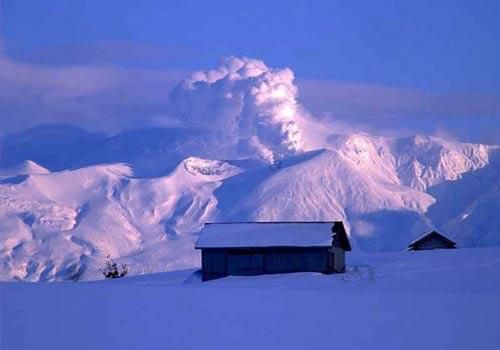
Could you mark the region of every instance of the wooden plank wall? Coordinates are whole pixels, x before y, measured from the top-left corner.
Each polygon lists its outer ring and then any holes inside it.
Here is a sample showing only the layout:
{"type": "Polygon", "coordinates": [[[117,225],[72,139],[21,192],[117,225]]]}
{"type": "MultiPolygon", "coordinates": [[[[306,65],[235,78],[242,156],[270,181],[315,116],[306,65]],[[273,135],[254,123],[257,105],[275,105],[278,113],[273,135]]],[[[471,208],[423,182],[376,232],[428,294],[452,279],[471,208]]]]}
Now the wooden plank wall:
{"type": "MultiPolygon", "coordinates": [[[[203,279],[206,280],[223,277],[227,275],[252,275],[293,272],[314,272],[329,273],[334,272],[331,263],[329,248],[325,247],[315,247],[295,248],[285,247],[279,248],[276,247],[272,248],[258,248],[202,249],[202,259],[203,279]]],[[[333,260],[337,272],[343,272],[344,268],[344,251],[340,248],[335,248],[336,253],[333,260]]]]}

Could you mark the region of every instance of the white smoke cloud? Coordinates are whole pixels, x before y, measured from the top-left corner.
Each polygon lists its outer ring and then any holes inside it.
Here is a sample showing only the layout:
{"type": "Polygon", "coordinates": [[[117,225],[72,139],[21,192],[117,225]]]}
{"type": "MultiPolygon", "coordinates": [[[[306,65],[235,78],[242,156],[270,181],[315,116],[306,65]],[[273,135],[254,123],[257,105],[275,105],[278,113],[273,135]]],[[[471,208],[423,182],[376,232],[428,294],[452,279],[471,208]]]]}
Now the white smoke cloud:
{"type": "Polygon", "coordinates": [[[174,88],[170,96],[170,113],[181,119],[185,126],[203,128],[210,145],[215,146],[227,155],[250,156],[258,155],[269,162],[273,162],[289,155],[302,151],[303,147],[302,134],[298,121],[305,112],[297,102],[297,88],[294,84],[294,73],[289,69],[273,69],[268,67],[260,60],[236,57],[230,57],[223,60],[219,68],[197,72],[174,88]]]}

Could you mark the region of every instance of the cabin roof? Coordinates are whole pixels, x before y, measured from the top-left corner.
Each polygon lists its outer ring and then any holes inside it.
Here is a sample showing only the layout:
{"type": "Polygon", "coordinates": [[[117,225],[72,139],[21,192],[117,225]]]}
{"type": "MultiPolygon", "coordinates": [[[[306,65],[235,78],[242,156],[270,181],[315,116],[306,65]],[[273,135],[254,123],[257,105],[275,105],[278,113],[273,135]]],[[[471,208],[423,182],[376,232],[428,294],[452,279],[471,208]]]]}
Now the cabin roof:
{"type": "Polygon", "coordinates": [[[332,247],[332,238],[334,230],[337,234],[333,243],[347,250],[351,249],[343,224],[339,222],[318,221],[310,222],[300,221],[302,222],[279,221],[281,222],[238,222],[206,223],[201,231],[200,236],[196,245],[196,249],[209,248],[227,248],[280,247],[332,247]]]}
{"type": "Polygon", "coordinates": [[[456,243],[448,238],[441,234],[436,231],[432,231],[428,233],[426,233],[418,237],[409,244],[408,248],[410,249],[414,248],[422,243],[427,240],[435,238],[436,239],[440,240],[453,247],[455,247],[456,243]]]}

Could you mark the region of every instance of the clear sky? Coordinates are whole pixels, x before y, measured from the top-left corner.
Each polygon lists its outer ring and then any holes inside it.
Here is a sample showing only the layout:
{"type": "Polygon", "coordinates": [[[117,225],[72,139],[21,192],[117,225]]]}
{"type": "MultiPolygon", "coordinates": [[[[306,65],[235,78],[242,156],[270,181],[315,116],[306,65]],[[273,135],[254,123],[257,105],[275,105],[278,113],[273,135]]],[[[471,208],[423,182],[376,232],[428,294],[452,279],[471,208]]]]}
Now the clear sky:
{"type": "Polygon", "coordinates": [[[369,129],[383,124],[385,129],[412,130],[418,132],[443,133],[476,140],[500,142],[492,131],[500,130],[500,46],[499,1],[384,1],[191,1],[61,0],[41,1],[1,0],[0,26],[3,51],[0,66],[16,74],[0,73],[0,126],[9,131],[38,122],[74,122],[90,128],[106,114],[109,119],[102,128],[114,130],[139,124],[142,114],[161,114],[163,101],[167,102],[169,88],[190,71],[214,67],[222,56],[241,55],[260,59],[272,67],[289,67],[294,71],[301,93],[301,100],[314,114],[338,119],[339,123],[356,124],[369,129]],[[77,106],[82,107],[82,98],[87,99],[84,113],[66,100],[58,102],[57,89],[74,91],[76,83],[78,91],[71,98],[80,98],[77,106]],[[30,91],[25,107],[20,108],[18,99],[28,85],[30,91]],[[109,76],[127,92],[113,92],[109,76]],[[117,96],[131,96],[128,102],[120,103],[117,96]],[[18,94],[3,91],[15,84],[18,94]],[[90,91],[102,91],[99,101],[90,91]],[[53,90],[46,98],[46,88],[53,90]]]}

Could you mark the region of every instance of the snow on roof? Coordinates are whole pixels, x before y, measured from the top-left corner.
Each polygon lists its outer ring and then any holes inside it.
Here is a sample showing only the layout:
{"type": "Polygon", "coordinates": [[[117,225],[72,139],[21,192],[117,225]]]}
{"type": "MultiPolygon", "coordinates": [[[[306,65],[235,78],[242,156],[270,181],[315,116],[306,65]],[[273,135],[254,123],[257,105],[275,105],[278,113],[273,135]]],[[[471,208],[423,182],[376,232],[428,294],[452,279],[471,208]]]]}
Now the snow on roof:
{"type": "Polygon", "coordinates": [[[332,228],[335,222],[236,222],[234,223],[206,223],[202,230],[196,246],[197,249],[204,248],[258,247],[330,247],[332,244],[332,228]]]}

